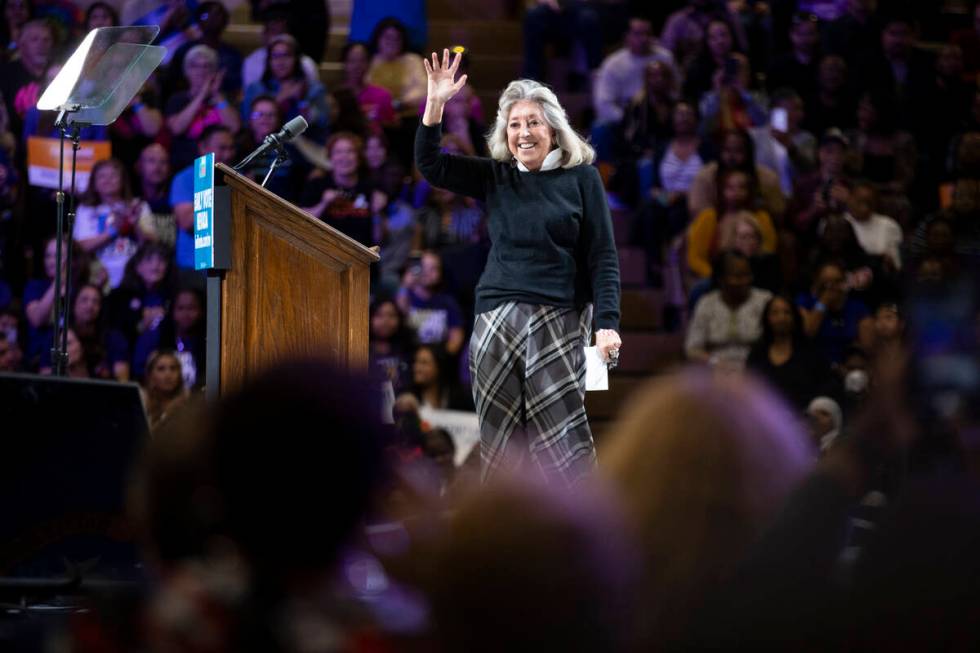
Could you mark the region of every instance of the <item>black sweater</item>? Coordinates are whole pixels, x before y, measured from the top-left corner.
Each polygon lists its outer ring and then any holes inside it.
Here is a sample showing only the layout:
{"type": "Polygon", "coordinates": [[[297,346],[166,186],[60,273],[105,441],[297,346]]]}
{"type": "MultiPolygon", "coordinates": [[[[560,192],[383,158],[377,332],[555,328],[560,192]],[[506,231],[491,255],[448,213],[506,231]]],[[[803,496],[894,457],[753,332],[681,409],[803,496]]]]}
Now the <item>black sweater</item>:
{"type": "Polygon", "coordinates": [[[420,123],[415,142],[415,159],[420,172],[432,184],[485,202],[489,217],[489,232],[492,244],[487,263],[476,290],[476,313],[482,313],[509,301],[564,307],[580,308],[592,301],[597,329],[618,329],[620,294],[619,268],[611,221],[604,190],[597,170],[588,164],[539,172],[520,172],[515,164],[484,158],[451,155],[440,152],[441,125],[426,126],[420,123]]]}

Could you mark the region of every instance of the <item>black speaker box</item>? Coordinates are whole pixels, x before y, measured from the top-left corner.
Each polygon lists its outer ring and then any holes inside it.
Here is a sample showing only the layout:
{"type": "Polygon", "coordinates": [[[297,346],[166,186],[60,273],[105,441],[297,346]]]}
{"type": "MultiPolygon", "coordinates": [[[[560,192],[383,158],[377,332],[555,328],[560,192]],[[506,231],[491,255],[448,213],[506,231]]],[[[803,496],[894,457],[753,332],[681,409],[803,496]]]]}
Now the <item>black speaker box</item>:
{"type": "Polygon", "coordinates": [[[141,578],[138,551],[124,516],[125,492],[132,466],[147,436],[147,422],[137,385],[28,375],[0,374],[0,577],[32,579],[65,578],[72,569],[80,569],[86,579],[131,581],[141,578]]]}

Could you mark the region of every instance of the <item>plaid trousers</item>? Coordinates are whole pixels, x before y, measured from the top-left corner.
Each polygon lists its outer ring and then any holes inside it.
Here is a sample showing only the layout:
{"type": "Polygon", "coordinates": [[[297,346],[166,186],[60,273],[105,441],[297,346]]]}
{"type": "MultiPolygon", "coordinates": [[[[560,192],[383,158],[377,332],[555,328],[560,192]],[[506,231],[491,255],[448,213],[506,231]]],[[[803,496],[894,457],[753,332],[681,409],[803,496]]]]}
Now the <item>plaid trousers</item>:
{"type": "Polygon", "coordinates": [[[530,459],[549,482],[560,482],[570,487],[592,472],[596,464],[596,453],[584,406],[585,388],[585,361],[583,347],[588,345],[591,337],[592,305],[579,312],[575,309],[509,302],[477,315],[470,344],[470,367],[474,399],[480,425],[482,476],[484,483],[501,467],[522,467],[530,459]]]}

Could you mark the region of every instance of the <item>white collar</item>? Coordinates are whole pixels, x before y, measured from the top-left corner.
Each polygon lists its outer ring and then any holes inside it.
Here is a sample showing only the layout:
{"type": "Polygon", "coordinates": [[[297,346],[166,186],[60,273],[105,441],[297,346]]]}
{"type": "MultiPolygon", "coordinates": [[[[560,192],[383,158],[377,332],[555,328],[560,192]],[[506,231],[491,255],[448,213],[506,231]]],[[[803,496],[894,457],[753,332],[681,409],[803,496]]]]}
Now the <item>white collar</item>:
{"type": "MultiPolygon", "coordinates": [[[[563,150],[560,148],[555,148],[548,153],[541,166],[538,172],[548,171],[559,167],[560,165],[563,154],[563,150]]],[[[516,165],[521,172],[531,172],[523,163],[518,160],[516,165]]]]}

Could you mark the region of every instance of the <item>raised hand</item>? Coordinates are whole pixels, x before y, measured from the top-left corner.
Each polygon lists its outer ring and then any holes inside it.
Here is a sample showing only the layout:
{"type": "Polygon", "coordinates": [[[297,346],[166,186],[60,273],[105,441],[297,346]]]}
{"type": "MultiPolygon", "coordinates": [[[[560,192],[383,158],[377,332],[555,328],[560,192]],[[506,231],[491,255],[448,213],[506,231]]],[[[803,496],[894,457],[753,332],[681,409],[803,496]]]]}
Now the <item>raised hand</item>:
{"type": "Polygon", "coordinates": [[[433,52],[431,56],[431,61],[423,59],[428,81],[427,102],[434,102],[444,105],[466,85],[467,75],[462,75],[457,81],[455,77],[461,60],[461,53],[457,53],[450,64],[449,49],[444,49],[441,62],[438,58],[437,53],[433,52]]]}

